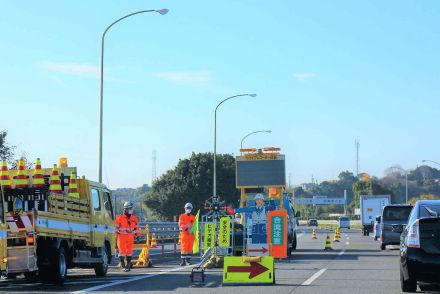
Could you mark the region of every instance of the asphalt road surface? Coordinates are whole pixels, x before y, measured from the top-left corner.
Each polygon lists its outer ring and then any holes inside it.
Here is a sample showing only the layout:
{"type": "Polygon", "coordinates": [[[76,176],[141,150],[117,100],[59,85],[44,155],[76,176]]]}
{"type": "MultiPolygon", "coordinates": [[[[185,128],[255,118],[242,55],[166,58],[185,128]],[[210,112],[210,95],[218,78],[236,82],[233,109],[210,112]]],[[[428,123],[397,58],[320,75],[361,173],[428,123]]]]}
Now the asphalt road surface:
{"type": "Polygon", "coordinates": [[[150,269],[134,269],[129,273],[122,272],[113,265],[105,278],[95,278],[93,270],[79,269],[70,269],[68,279],[64,286],[49,286],[27,281],[20,277],[15,280],[4,280],[0,282],[0,291],[11,293],[16,292],[34,293],[63,292],[83,293],[92,292],[140,292],[145,291],[163,293],[169,292],[188,293],[229,293],[238,291],[242,294],[249,293],[255,294],[260,293],[296,293],[300,294],[313,293],[402,293],[400,289],[398,257],[399,253],[398,246],[389,247],[384,251],[380,251],[378,242],[373,240],[372,236],[363,236],[359,230],[352,230],[342,229],[340,243],[332,243],[333,251],[324,251],[325,239],[325,231],[318,230],[318,240],[311,239],[311,228],[301,227],[301,232],[298,243],[298,248],[290,259],[277,261],[275,265],[276,279],[276,284],[268,286],[222,286],[222,269],[207,270],[205,287],[190,287],[190,272],[192,267],[179,267],[179,255],[174,255],[172,245],[165,248],[166,256],[160,256],[160,249],[154,250],[152,258],[155,266],[150,269]]]}

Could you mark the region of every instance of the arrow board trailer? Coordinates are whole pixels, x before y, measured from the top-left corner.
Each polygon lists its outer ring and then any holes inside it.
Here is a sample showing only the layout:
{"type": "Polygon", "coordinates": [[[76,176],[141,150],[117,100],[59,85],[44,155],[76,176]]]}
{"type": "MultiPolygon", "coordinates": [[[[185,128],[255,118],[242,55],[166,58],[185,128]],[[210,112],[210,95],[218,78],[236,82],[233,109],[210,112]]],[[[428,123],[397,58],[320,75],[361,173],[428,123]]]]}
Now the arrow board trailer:
{"type": "Polygon", "coordinates": [[[35,170],[24,170],[29,178],[29,186],[25,188],[6,188],[2,186],[0,191],[2,211],[0,224],[7,224],[0,227],[0,234],[8,237],[0,240],[0,260],[7,263],[2,273],[13,277],[22,273],[30,279],[38,274],[43,283],[63,283],[66,277],[68,268],[78,267],[83,268],[93,268],[97,276],[105,276],[115,251],[114,218],[112,207],[110,191],[102,184],[81,178],[76,180],[78,196],[68,196],[69,182],[71,173],[76,172],[76,168],[70,167],[63,167],[58,169],[61,182],[61,190],[55,193],[49,191],[49,179],[51,171],[47,169],[42,169],[44,176],[45,184],[37,188],[31,187],[32,175],[35,170]]]}
{"type": "Polygon", "coordinates": [[[368,236],[373,230],[374,221],[376,217],[382,214],[383,207],[391,203],[390,195],[360,195],[360,207],[362,228],[364,236],[368,236]]]}

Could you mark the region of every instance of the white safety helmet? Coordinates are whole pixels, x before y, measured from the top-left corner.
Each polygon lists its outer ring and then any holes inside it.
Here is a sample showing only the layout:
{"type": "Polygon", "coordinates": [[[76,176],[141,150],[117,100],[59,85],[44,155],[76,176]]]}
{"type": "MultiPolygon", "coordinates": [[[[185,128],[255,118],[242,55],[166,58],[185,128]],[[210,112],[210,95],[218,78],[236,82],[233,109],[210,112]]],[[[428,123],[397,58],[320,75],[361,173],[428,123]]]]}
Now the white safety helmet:
{"type": "Polygon", "coordinates": [[[254,200],[258,200],[259,199],[264,200],[264,196],[261,194],[256,194],[256,197],[255,195],[254,200]]]}
{"type": "Polygon", "coordinates": [[[123,208],[126,209],[133,209],[133,203],[129,201],[128,201],[124,203],[123,208]]]}
{"type": "Polygon", "coordinates": [[[190,203],[186,203],[184,207],[184,209],[188,209],[192,210],[193,209],[193,205],[190,203]]]}

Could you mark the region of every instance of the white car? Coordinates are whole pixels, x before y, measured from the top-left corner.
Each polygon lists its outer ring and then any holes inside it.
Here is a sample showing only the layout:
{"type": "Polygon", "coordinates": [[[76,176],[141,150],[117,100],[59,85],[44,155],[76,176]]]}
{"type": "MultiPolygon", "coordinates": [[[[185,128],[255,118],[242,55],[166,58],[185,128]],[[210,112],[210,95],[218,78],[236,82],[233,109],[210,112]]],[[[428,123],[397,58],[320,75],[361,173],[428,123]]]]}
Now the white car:
{"type": "Polygon", "coordinates": [[[339,228],[346,228],[350,229],[350,221],[349,217],[345,216],[340,216],[339,219],[339,228]]]}

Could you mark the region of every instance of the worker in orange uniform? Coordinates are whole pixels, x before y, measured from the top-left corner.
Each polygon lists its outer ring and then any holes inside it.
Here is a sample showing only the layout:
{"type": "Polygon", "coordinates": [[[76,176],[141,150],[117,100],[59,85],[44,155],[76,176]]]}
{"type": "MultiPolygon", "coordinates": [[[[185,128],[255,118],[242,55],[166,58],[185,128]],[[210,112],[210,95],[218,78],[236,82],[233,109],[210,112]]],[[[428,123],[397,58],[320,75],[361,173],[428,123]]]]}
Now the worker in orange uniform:
{"type": "Polygon", "coordinates": [[[123,213],[116,218],[115,225],[115,232],[117,239],[117,244],[119,252],[119,259],[121,266],[125,272],[130,271],[132,266],[131,259],[132,261],[133,248],[134,240],[140,238],[140,228],[138,224],[139,223],[137,217],[133,213],[133,204],[130,202],[125,202],[123,208],[123,213]]]}
{"type": "Polygon", "coordinates": [[[195,216],[191,214],[193,207],[191,203],[186,203],[184,207],[185,212],[179,216],[179,227],[181,234],[181,266],[190,265],[190,259],[192,254],[194,241],[195,237],[192,228],[195,220],[195,216]]]}

